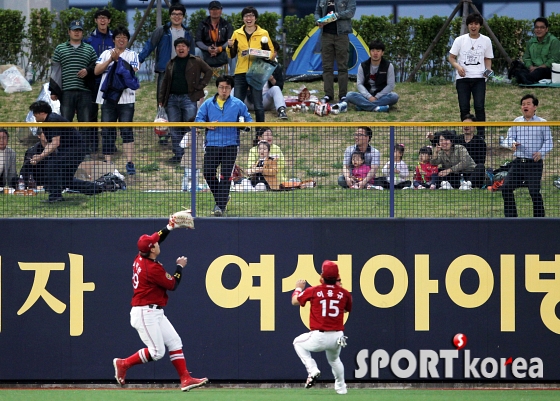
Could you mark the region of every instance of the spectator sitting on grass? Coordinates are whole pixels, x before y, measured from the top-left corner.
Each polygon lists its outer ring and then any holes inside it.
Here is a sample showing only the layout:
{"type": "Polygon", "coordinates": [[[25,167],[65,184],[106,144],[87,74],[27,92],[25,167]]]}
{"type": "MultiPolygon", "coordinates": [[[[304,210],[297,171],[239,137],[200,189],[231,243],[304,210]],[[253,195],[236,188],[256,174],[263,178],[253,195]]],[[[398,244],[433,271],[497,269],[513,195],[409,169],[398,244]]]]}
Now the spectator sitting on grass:
{"type": "Polygon", "coordinates": [[[273,131],[269,128],[263,128],[258,130],[253,141],[253,147],[250,149],[248,158],[247,167],[250,168],[255,165],[255,164],[259,158],[258,143],[263,140],[270,144],[269,156],[277,161],[278,172],[277,173],[278,182],[281,183],[286,181],[285,172],[285,158],[279,146],[273,143],[273,131]]]}
{"type": "Polygon", "coordinates": [[[543,79],[551,79],[552,75],[552,63],[560,63],[560,40],[549,32],[549,23],[546,18],[540,17],[534,20],[534,35],[528,42],[524,53],[522,62],[515,60],[512,64],[508,76],[515,77],[518,84],[527,85],[537,83],[543,79]]]}
{"type": "Polygon", "coordinates": [[[349,92],[346,97],[347,103],[354,104],[358,111],[388,112],[390,107],[398,102],[399,96],[393,91],[395,86],[395,74],[393,64],[383,58],[385,46],[381,41],[373,41],[369,43],[370,53],[370,58],[359,65],[357,77],[357,87],[359,92],[349,92]]]}
{"type": "Polygon", "coordinates": [[[352,178],[356,183],[351,187],[354,189],[359,189],[359,183],[365,179],[370,171],[371,167],[365,164],[365,157],[363,152],[359,151],[355,151],[352,155],[352,163],[353,167],[352,172],[352,178]]]}
{"type": "Polygon", "coordinates": [[[415,189],[423,189],[425,188],[436,189],[438,181],[438,169],[437,165],[431,165],[430,160],[432,153],[432,147],[428,146],[423,146],[419,151],[419,159],[418,163],[416,167],[414,178],[413,185],[415,189]]]}
{"type": "MultiPolygon", "coordinates": [[[[476,127],[467,124],[477,121],[475,116],[467,113],[462,122],[466,124],[462,126],[463,134],[456,136],[457,144],[462,145],[466,148],[470,155],[477,164],[485,164],[486,160],[487,146],[484,139],[484,136],[476,133],[476,127]]],[[[437,133],[428,132],[425,137],[429,139],[434,147],[437,145],[434,137],[437,133]]],[[[449,131],[456,135],[454,129],[449,131]]]]}
{"type": "Polygon", "coordinates": [[[338,179],[338,185],[344,188],[351,188],[356,184],[358,184],[358,189],[362,189],[367,188],[368,182],[373,181],[380,163],[380,152],[369,144],[372,137],[372,130],[368,127],[358,127],[353,135],[354,137],[355,144],[347,147],[344,153],[342,174],[338,179]],[[358,183],[352,178],[352,156],[356,150],[364,153],[365,160],[365,164],[371,167],[368,174],[363,180],[358,183]]]}
{"type": "Polygon", "coordinates": [[[441,165],[441,169],[438,174],[441,181],[440,188],[445,189],[452,189],[456,188],[465,189],[472,189],[472,183],[469,185],[471,175],[474,171],[476,165],[464,146],[455,144],[456,140],[456,136],[450,131],[446,130],[438,133],[435,138],[438,144],[435,149],[429,162],[434,165],[441,165]],[[462,178],[465,182],[461,182],[462,178]]]}
{"type": "Polygon", "coordinates": [[[277,160],[269,156],[271,146],[267,141],[262,140],[257,144],[258,152],[258,160],[248,169],[248,173],[252,186],[257,188],[257,185],[261,184],[261,183],[265,185],[266,190],[279,190],[279,184],[277,175],[278,173],[277,160]]]}
{"type": "MultiPolygon", "coordinates": [[[[394,166],[393,173],[394,189],[401,189],[411,187],[411,181],[407,180],[409,173],[407,164],[402,160],[405,148],[403,144],[399,144],[394,146],[394,166]]],[[[380,177],[376,179],[376,183],[386,189],[390,188],[391,161],[390,161],[385,164],[382,170],[384,177],[380,177]]]]}

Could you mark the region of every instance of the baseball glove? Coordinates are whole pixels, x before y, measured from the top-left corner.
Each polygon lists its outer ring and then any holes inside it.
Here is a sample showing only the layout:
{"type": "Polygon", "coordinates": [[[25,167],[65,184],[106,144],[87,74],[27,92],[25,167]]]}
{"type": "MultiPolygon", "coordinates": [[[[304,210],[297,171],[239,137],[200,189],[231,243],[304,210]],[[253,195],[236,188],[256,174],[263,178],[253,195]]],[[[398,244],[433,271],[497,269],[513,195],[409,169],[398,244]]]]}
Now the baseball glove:
{"type": "Polygon", "coordinates": [[[186,209],[175,213],[170,216],[170,225],[175,228],[187,228],[194,229],[194,221],[190,209],[186,209]]]}

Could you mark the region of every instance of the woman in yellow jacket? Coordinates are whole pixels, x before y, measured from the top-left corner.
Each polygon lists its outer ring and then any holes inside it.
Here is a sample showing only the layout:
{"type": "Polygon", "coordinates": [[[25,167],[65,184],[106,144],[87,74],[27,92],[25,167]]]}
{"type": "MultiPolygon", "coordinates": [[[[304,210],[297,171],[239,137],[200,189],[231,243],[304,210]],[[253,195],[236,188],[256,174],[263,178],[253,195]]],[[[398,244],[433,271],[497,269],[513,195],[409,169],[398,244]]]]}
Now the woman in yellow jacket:
{"type": "MultiPolygon", "coordinates": [[[[228,46],[227,51],[230,58],[237,56],[237,62],[234,74],[235,91],[234,96],[243,101],[245,100],[249,86],[246,79],[246,74],[250,67],[257,57],[248,55],[248,48],[256,49],[269,50],[273,53],[274,51],[268,32],[257,25],[258,11],[253,7],[245,7],[241,13],[244,23],[242,27],[234,31],[232,37],[228,41],[228,46]]],[[[257,89],[250,87],[253,94],[255,114],[257,122],[265,122],[265,117],[262,94],[262,89],[257,89]]]]}

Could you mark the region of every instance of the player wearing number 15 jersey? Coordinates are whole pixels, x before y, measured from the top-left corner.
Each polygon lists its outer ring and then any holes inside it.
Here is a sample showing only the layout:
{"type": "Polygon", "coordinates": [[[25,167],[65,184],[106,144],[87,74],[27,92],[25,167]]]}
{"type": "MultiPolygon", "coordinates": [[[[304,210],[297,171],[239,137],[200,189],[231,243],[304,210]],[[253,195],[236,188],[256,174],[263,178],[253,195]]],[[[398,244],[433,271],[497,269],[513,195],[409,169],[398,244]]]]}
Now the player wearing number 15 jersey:
{"type": "Polygon", "coordinates": [[[166,346],[169,350],[169,356],[181,379],[181,390],[186,391],[206,384],[207,378],[198,379],[192,377],[187,369],[181,339],[171,323],[163,312],[168,300],[167,291],[175,291],[182,277],[182,271],[187,263],[187,258],[183,256],[176,259],[176,272],[172,275],[167,273],[160,262],[155,259],[160,253],[160,245],[175,226],[175,221],[172,215],[167,227],[151,235],[142,234],[137,243],[139,252],[133,264],[132,285],[134,292],[131,304],[132,308],[130,313],[131,324],[137,331],[146,348],[141,349],[125,359],[115,358],[113,364],[115,371],[115,378],[120,385],[124,385],[127,370],[132,366],[158,360],[164,356],[166,346]]]}
{"type": "Polygon", "coordinates": [[[306,282],[305,280],[298,280],[292,296],[292,304],[303,306],[310,302],[310,331],[295,338],[293,344],[296,352],[307,369],[308,375],[305,388],[313,387],[320,374],[316,361],[311,357],[311,352],[320,352],[325,351],[328,362],[331,366],[335,381],[335,389],[338,394],[346,394],[347,390],[344,375],[344,367],[340,359],[341,348],[346,346],[346,336],[344,336],[344,313],[352,310],[352,298],[350,293],[340,285],[339,271],[336,263],[326,260],[322,264],[321,285],[310,287],[304,290],[306,282]]]}

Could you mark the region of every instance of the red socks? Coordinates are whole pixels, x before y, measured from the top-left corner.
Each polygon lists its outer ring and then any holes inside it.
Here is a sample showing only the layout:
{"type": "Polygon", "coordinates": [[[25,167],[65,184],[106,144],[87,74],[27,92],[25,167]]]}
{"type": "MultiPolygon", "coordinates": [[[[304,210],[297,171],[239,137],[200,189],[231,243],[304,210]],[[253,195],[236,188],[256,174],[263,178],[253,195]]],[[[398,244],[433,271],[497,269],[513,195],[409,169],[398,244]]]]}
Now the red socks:
{"type": "Polygon", "coordinates": [[[125,363],[127,367],[127,368],[136,365],[144,363],[146,363],[152,360],[151,356],[149,353],[148,348],[143,348],[145,349],[142,349],[125,359],[125,363]]]}
{"type": "MultiPolygon", "coordinates": [[[[182,349],[177,350],[168,352],[172,363],[177,371],[180,377],[186,376],[191,377],[186,367],[186,363],[182,349]]],[[[125,359],[125,365],[127,369],[135,365],[146,363],[152,361],[148,348],[144,348],[125,359]]]]}
{"type": "Polygon", "coordinates": [[[183,375],[186,375],[190,377],[190,375],[186,367],[186,363],[182,349],[181,349],[173,351],[169,351],[170,359],[172,363],[176,369],[180,377],[183,377],[183,375]]]}

